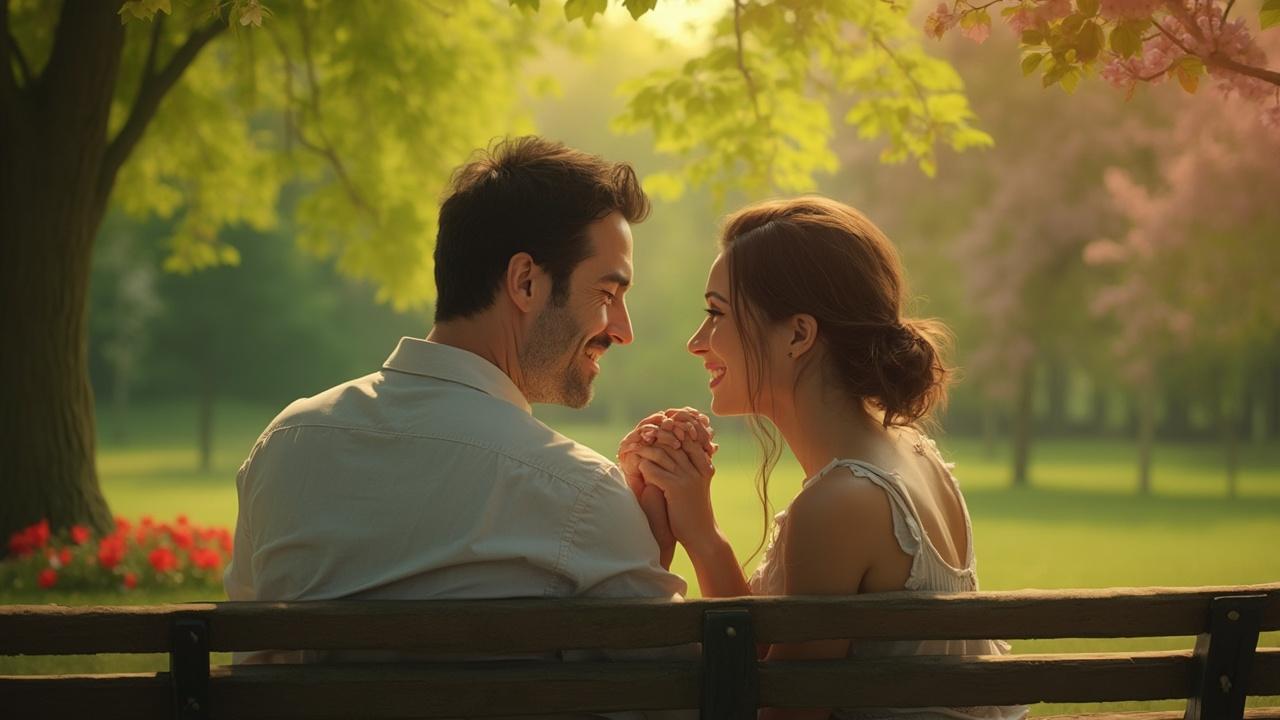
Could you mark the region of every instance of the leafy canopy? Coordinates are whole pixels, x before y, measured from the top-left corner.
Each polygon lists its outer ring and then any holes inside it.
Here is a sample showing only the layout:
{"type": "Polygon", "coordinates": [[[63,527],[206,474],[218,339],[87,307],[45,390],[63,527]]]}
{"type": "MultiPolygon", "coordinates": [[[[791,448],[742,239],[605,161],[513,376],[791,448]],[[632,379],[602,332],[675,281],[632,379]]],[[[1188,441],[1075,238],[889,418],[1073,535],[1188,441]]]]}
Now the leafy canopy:
{"type": "MultiPolygon", "coordinates": [[[[431,255],[439,202],[451,170],[494,137],[533,131],[522,99],[545,84],[520,71],[541,38],[559,42],[571,37],[573,28],[539,9],[539,0],[509,0],[519,11],[485,0],[379,3],[374,13],[367,4],[332,0],[125,1],[119,10],[127,35],[112,119],[113,134],[127,122],[147,70],[161,67],[197,29],[219,21],[230,29],[202,52],[167,96],[117,178],[112,201],[133,215],[156,215],[177,221],[165,267],[181,273],[238,261],[238,251],[220,237],[226,226],[272,227],[280,210],[294,213],[300,246],[319,256],[334,258],[340,271],[379,284],[381,298],[401,307],[429,301],[433,286],[431,255]]],[[[677,158],[676,169],[645,179],[651,192],[676,196],[688,185],[709,186],[720,198],[733,189],[752,195],[812,190],[818,174],[837,169],[831,144],[833,107],[867,139],[884,140],[883,162],[915,161],[926,174],[934,173],[938,145],[959,149],[991,145],[991,138],[976,128],[960,79],[949,64],[926,53],[899,0],[731,0],[705,51],[687,62],[635,79],[622,89],[631,99],[613,126],[623,132],[652,132],[656,148],[677,158]]],[[[10,19],[30,54],[45,53],[57,16],[48,3],[16,0],[10,19]]],[[[563,17],[588,25],[608,9],[608,0],[566,0],[563,17]]],[[[658,0],[621,0],[633,19],[655,9],[658,0]]]]}

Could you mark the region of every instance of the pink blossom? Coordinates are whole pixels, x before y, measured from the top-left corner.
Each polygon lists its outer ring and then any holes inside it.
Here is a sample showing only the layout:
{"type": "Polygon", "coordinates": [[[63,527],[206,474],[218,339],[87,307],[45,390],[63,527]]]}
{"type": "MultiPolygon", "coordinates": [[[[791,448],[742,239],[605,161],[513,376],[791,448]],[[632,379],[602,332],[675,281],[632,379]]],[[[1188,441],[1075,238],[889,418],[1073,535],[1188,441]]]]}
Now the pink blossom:
{"type": "Polygon", "coordinates": [[[1106,18],[1116,20],[1136,20],[1149,17],[1161,7],[1163,0],[1101,0],[1099,13],[1106,18]]]}
{"type": "Polygon", "coordinates": [[[926,18],[924,29],[926,35],[935,39],[939,39],[959,21],[959,16],[953,12],[952,6],[943,1],[926,18]]]}

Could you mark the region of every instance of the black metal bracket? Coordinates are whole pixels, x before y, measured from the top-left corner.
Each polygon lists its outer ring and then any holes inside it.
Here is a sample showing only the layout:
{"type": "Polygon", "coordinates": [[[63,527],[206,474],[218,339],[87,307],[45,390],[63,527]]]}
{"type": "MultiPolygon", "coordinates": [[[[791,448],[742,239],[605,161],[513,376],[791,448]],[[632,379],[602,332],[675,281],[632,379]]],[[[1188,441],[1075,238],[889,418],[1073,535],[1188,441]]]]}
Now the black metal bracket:
{"type": "Polygon", "coordinates": [[[173,691],[172,695],[173,717],[177,720],[209,720],[209,682],[210,668],[209,629],[206,621],[191,619],[176,619],[171,626],[170,645],[170,676],[173,691]]]}
{"type": "Polygon", "coordinates": [[[704,612],[702,656],[701,720],[756,720],[758,701],[758,676],[756,648],[750,611],[743,609],[714,609],[704,612]]]}
{"type": "Polygon", "coordinates": [[[1262,612],[1267,595],[1238,595],[1213,598],[1210,604],[1209,631],[1198,636],[1194,654],[1193,695],[1188,699],[1185,720],[1242,720],[1247,694],[1247,683],[1259,636],[1262,612]]]}

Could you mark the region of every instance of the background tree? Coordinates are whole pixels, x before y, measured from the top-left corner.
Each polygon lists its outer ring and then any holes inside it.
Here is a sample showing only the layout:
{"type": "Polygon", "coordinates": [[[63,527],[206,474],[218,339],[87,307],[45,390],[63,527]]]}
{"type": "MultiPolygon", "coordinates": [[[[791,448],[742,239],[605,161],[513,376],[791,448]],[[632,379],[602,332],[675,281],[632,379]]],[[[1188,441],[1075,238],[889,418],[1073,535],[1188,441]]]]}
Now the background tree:
{"type": "Polygon", "coordinates": [[[491,137],[529,126],[520,120],[517,67],[531,53],[536,21],[485,2],[463,3],[445,10],[424,3],[388,3],[373,14],[352,3],[281,3],[260,32],[239,30],[262,21],[263,9],[256,1],[232,2],[227,17],[209,14],[219,3],[115,2],[72,0],[62,2],[0,2],[0,52],[7,68],[0,75],[0,233],[4,238],[0,266],[0,297],[11,314],[9,344],[23,351],[4,353],[0,362],[6,401],[0,404],[0,474],[6,482],[6,502],[0,506],[0,535],[46,516],[56,529],[78,521],[103,529],[111,522],[94,470],[95,431],[86,359],[85,311],[94,239],[110,202],[133,214],[155,214],[175,220],[166,267],[177,271],[237,261],[238,252],[218,235],[221,228],[235,223],[265,229],[274,225],[280,185],[297,177],[309,187],[296,212],[300,241],[356,277],[378,277],[387,298],[404,302],[431,284],[429,241],[437,197],[452,167],[491,137]],[[135,13],[152,20],[121,23],[135,13]]]}
{"type": "Polygon", "coordinates": [[[1106,185],[1129,227],[1117,240],[1100,240],[1089,245],[1085,257],[1091,264],[1114,269],[1113,281],[1099,290],[1092,301],[1095,312],[1111,316],[1120,330],[1114,345],[1115,355],[1141,392],[1139,487],[1149,492],[1157,376],[1166,364],[1189,361],[1208,370],[1209,385],[1192,391],[1209,397],[1224,446],[1229,494],[1234,494],[1241,431],[1252,417],[1252,400],[1261,386],[1254,378],[1267,371],[1280,319],[1280,251],[1274,239],[1280,236],[1280,209],[1262,188],[1274,188],[1280,181],[1280,135],[1264,132],[1264,121],[1249,111],[1243,99],[1230,99],[1224,109],[1222,102],[1206,98],[1187,104],[1170,130],[1149,133],[1145,140],[1158,159],[1160,173],[1156,182],[1144,183],[1118,167],[1107,172],[1106,185]]]}
{"type": "MultiPolygon", "coordinates": [[[[1020,37],[1024,52],[1021,66],[1025,75],[1040,70],[1044,87],[1058,84],[1072,93],[1082,78],[1101,70],[1102,76],[1131,96],[1138,85],[1175,78],[1188,93],[1196,93],[1201,78],[1208,75],[1223,95],[1234,95],[1253,107],[1269,130],[1280,133],[1280,71],[1268,65],[1268,56],[1246,20],[1231,17],[1237,0],[1059,0],[996,0],[976,5],[970,0],[947,0],[928,16],[925,32],[938,38],[956,26],[977,42],[983,42],[990,33],[992,6],[1004,6],[999,13],[1020,37]]],[[[1258,26],[1263,32],[1280,24],[1280,0],[1261,0],[1257,16],[1258,26]]]]}

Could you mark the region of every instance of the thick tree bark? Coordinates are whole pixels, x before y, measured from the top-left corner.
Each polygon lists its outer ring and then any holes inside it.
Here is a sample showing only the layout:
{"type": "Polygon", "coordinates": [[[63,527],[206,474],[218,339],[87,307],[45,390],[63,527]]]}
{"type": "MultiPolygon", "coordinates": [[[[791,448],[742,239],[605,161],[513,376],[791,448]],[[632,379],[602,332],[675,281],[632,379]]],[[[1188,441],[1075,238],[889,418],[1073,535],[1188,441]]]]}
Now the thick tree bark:
{"type": "Polygon", "coordinates": [[[0,292],[6,317],[6,351],[0,354],[0,379],[6,396],[0,404],[0,473],[5,501],[0,506],[0,539],[45,517],[56,530],[78,522],[106,531],[111,525],[110,513],[100,491],[94,463],[95,440],[93,398],[87,374],[86,304],[92,246],[105,203],[99,192],[99,175],[106,146],[108,116],[125,36],[113,3],[68,0],[63,9],[49,61],[42,75],[21,88],[12,84],[3,100],[3,126],[0,130],[3,186],[0,190],[0,292]]]}
{"type": "Polygon", "coordinates": [[[203,46],[226,24],[214,23],[194,32],[159,72],[148,74],[122,131],[108,143],[108,121],[125,39],[115,0],[65,0],[44,71],[26,67],[22,76],[15,76],[10,58],[16,56],[8,25],[8,2],[0,3],[0,52],[6,68],[0,71],[0,298],[6,327],[5,351],[0,354],[0,431],[5,439],[0,444],[0,542],[22,527],[47,518],[55,531],[79,522],[105,532],[113,522],[98,483],[95,466],[94,399],[88,379],[86,322],[88,285],[93,245],[118,169],[137,142],[163,96],[203,46]]]}
{"type": "Polygon", "coordinates": [[[1035,382],[1035,363],[1032,359],[1027,364],[1020,375],[1013,432],[1014,436],[1012,482],[1014,487],[1026,487],[1029,483],[1029,471],[1030,457],[1033,434],[1035,382]]]}

